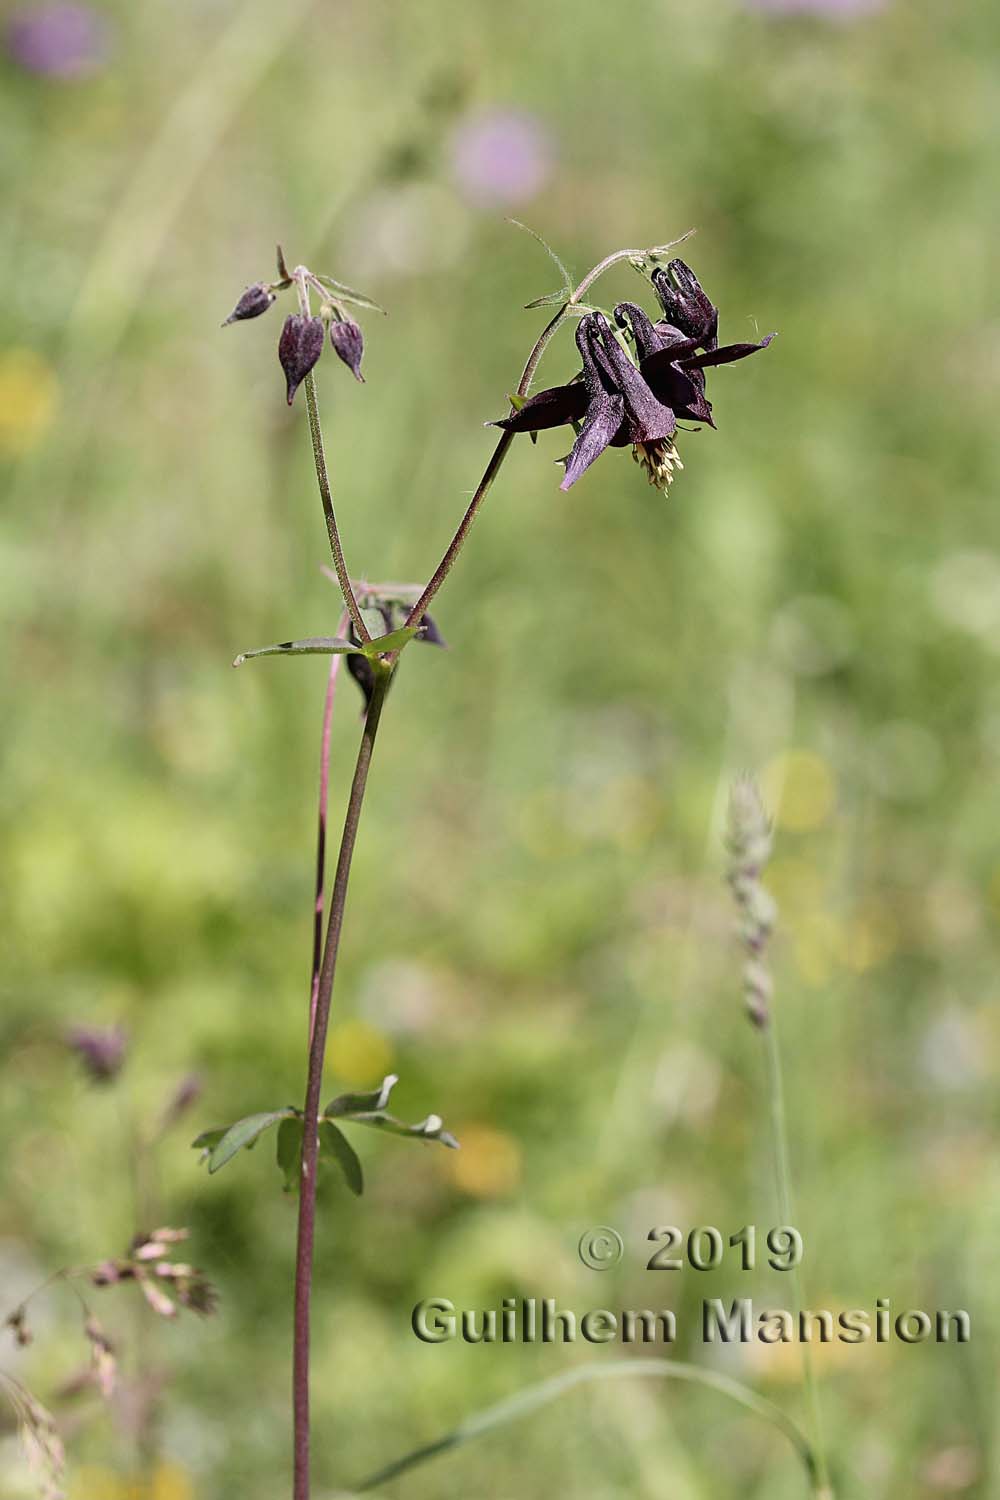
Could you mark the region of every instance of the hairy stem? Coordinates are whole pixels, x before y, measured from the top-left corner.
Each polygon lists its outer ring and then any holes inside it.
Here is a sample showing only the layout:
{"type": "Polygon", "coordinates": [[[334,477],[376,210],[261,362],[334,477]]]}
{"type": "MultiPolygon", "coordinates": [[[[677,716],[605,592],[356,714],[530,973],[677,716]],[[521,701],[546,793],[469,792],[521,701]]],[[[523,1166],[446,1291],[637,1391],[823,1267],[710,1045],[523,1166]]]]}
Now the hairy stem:
{"type": "Polygon", "coordinates": [[[298,1221],[294,1307],[293,1395],[294,1440],[294,1475],[293,1500],[310,1500],[310,1311],[315,1233],[319,1119],[324,1063],[332,995],[350,871],[375,739],[391,673],[377,668],[373,690],[366,714],[344,824],[331,895],[330,914],[318,982],[309,1053],[307,1086],[303,1117],[303,1136],[298,1221]]]}
{"type": "MultiPolygon", "coordinates": [[[[795,1224],[782,1065],[774,1014],[772,1009],[763,1028],[779,1216],[783,1225],[791,1227],[795,1224]]],[[[817,1384],[809,1344],[802,1343],[804,1385],[808,1407],[812,1450],[814,1457],[814,1492],[818,1500],[834,1500],[827,1463],[817,1384]]],[[[791,1268],[793,1295],[797,1314],[804,1308],[803,1284],[799,1268],[796,1264],[791,1268]]]]}
{"type": "MultiPolygon", "coordinates": [[[[322,957],[325,907],[325,865],[332,717],[336,687],[342,658],[335,654],[331,658],[324,704],[321,740],[317,835],[317,846],[310,1001],[309,1039],[311,1044],[313,1034],[322,957]]],[[[346,613],[338,624],[337,635],[345,634],[347,626],[346,613]]]]}
{"type": "Polygon", "coordinates": [[[366,627],[354,592],[344,556],[331,495],[318,407],[314,370],[306,375],[304,383],[311,441],[316,474],[334,566],[346,606],[358,638],[363,645],[372,638],[366,627]]]}

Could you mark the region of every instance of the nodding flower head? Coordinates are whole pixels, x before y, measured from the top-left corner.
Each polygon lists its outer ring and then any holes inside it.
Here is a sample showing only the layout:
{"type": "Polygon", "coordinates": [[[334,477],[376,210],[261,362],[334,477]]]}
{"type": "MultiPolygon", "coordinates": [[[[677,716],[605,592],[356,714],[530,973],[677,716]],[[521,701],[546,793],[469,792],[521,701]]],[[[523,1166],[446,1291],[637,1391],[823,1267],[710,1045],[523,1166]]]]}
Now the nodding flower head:
{"type": "Polygon", "coordinates": [[[333,318],[330,323],[330,336],[331,344],[341,361],[351,370],[357,380],[363,383],[364,379],[360,369],[364,346],[362,330],[354,320],[347,318],[333,318]]]}
{"type": "Polygon", "coordinates": [[[672,440],[676,425],[675,414],[658,399],[622,347],[603,314],[596,312],[581,317],[575,334],[582,367],[578,375],[566,385],[545,390],[521,404],[511,415],[492,424],[510,432],[535,431],[566,424],[581,424],[573,448],[564,460],[565,472],[560,488],[567,491],[608,446],[634,445],[638,454],[656,453],[655,466],[662,475],[666,472],[665,458],[673,449],[672,440]]]}
{"type": "Polygon", "coordinates": [[[255,318],[267,311],[276,299],[276,293],[273,287],[265,283],[256,283],[246,289],[237,302],[233,310],[221,326],[225,327],[234,322],[255,318]]]}
{"type": "Polygon", "coordinates": [[[286,318],[279,341],[278,353],[280,363],[285,374],[287,403],[291,405],[298,387],[316,364],[324,350],[325,330],[322,318],[292,314],[286,318]]]}
{"type": "Polygon", "coordinates": [[[360,368],[364,345],[362,333],[358,323],[348,315],[341,304],[351,304],[383,312],[371,299],[330,277],[316,274],[301,264],[290,271],[280,245],[277,254],[277,278],[273,281],[260,281],[246,288],[222,326],[257,318],[267,311],[280,293],[293,290],[298,300],[298,312],[286,317],[279,337],[278,356],[285,375],[287,403],[291,405],[298,387],[313,369],[323,352],[327,325],[333,350],[360,382],[365,381],[360,368]],[[319,316],[312,315],[312,296],[320,297],[319,316]]]}
{"type": "Polygon", "coordinates": [[[619,303],[614,312],[616,327],[631,338],[637,361],[633,361],[603,313],[593,311],[580,318],[575,335],[582,368],[568,383],[513,400],[514,411],[493,423],[509,433],[533,432],[572,423],[579,434],[566,460],[561,488],[567,491],[608,446],[630,446],[652,485],[665,491],[681,464],[674,442],[678,419],[714,426],[712,408],[705,394],[707,368],[739,360],[767,346],[774,334],[758,342],[718,346],[718,313],[685,263],[674,261],[653,273],[654,287],[671,321],[653,323],[643,308],[631,302],[619,303]]]}

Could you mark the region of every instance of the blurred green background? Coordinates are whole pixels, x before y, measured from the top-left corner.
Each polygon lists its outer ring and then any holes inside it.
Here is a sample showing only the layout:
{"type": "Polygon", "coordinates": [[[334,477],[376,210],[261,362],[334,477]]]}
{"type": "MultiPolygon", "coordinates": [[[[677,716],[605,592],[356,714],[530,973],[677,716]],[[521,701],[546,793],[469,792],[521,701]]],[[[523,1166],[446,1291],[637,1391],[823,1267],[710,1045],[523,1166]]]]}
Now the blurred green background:
{"type": "MultiPolygon", "coordinates": [[[[370,1184],[360,1203],[331,1181],[322,1195],[315,1317],[316,1472],[321,1497],[530,1381],[627,1350],[418,1344],[408,1324],[415,1300],[438,1295],[475,1309],[534,1294],[575,1309],[675,1306],[682,1333],[674,1354],[737,1375],[803,1419],[797,1351],[703,1348],[696,1313],[704,1295],[788,1305],[788,1286],[771,1272],[647,1273],[649,1227],[775,1223],[760,1039],[744,1021],[721,838],[731,775],[753,767],[777,811],[775,971],[810,1304],[970,1309],[971,1345],[818,1349],[838,1493],[871,1499],[1000,1494],[994,1444],[1000,913],[1000,523],[996,508],[996,172],[998,11],[958,0],[773,4],[358,2],[104,5],[82,65],[55,69],[9,39],[2,81],[5,294],[0,315],[3,912],[0,1269],[5,1308],[49,1271],[121,1253],[136,1228],[130,1141],[192,1072],[205,1093],[155,1153],[156,1217],[192,1229],[191,1256],[221,1289],[216,1319],[137,1318],[127,1287],[92,1299],[130,1368],[165,1374],[155,1411],[58,1394],[86,1357],[73,1295],[57,1289],[39,1304],[34,1345],[1,1357],[65,1421],[73,1500],[263,1500],[287,1493],[293,1216],[267,1143],[210,1180],[187,1145],[199,1129],[302,1097],[322,659],[228,666],[238,649],[336,627],[302,400],[287,410],[275,350],[284,304],[256,323],[218,330],[245,284],[272,274],[274,246],[373,293],[391,316],[364,315],[366,386],[327,355],[317,373],[348,563],[368,578],[427,578],[493,448],[481,422],[500,413],[545,315],[522,306],[554,285],[551,264],[504,216],[526,218],[581,273],[610,250],[681,235],[732,340],[781,330],[768,353],[711,379],[719,430],[680,438],[686,469],[665,499],[615,450],[566,496],[557,489],[565,434],[518,441],[434,614],[452,649],[408,652],[385,717],[355,866],[331,1041],[329,1092],[398,1071],[397,1110],[411,1120],[437,1110],[465,1143],[462,1153],[355,1132],[370,1184]],[[121,1024],[131,1036],[122,1077],[96,1089],[63,1042],[67,1026],[121,1024]],[[599,1276],[576,1260],[578,1235],[591,1223],[616,1225],[627,1243],[622,1267],[599,1276]]],[[[798,1497],[804,1478],[779,1436],[709,1392],[639,1381],[591,1388],[389,1486],[390,1496],[798,1497]]],[[[358,733],[359,695],[346,679],[336,709],[332,802],[342,806],[358,733]]],[[[2,1494],[34,1493],[10,1431],[0,1439],[2,1494]]],[[[576,368],[566,331],[541,371],[548,384],[576,368]]],[[[644,291],[627,265],[602,283],[602,301],[644,291]]]]}

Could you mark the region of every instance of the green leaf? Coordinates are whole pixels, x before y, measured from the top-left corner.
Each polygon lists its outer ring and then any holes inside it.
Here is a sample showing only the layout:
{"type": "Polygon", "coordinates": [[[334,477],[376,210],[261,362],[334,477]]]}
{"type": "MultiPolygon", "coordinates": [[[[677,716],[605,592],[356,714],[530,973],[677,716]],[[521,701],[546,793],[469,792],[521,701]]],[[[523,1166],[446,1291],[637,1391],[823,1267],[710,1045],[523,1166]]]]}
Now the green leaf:
{"type": "Polygon", "coordinates": [[[233,662],[234,668],[239,666],[249,659],[265,656],[310,654],[363,654],[360,647],[348,640],[335,637],[315,637],[292,641],[288,641],[246,651],[238,655],[233,662]]]}
{"type": "Polygon", "coordinates": [[[191,1143],[192,1149],[201,1150],[202,1154],[200,1160],[204,1161],[219,1142],[225,1135],[228,1127],[222,1127],[208,1130],[203,1132],[191,1143]]]}
{"type": "Polygon", "coordinates": [[[557,268],[562,279],[563,290],[560,295],[563,300],[568,299],[572,291],[572,279],[567,268],[561,259],[548,243],[535,231],[521,221],[511,217],[508,222],[529,234],[546,252],[557,268]]]}
{"type": "Polygon", "coordinates": [[[289,1107],[279,1110],[259,1113],[241,1119],[225,1130],[218,1142],[210,1152],[208,1159],[208,1171],[213,1174],[222,1168],[243,1148],[251,1148],[262,1133],[279,1121],[296,1116],[297,1111],[289,1107]]]}
{"type": "Polygon", "coordinates": [[[438,1141],[443,1145],[452,1149],[459,1149],[459,1143],[451,1133],[444,1129],[443,1122],[439,1116],[431,1114],[424,1120],[410,1126],[388,1113],[385,1108],[392,1088],[398,1080],[395,1075],[387,1075],[379,1090],[364,1094],[346,1094],[332,1101],[325,1111],[323,1116],[345,1119],[400,1136],[438,1141]]]}
{"type": "Polygon", "coordinates": [[[352,1147],[339,1129],[328,1120],[321,1120],[319,1127],[320,1160],[332,1160],[338,1165],[350,1190],[357,1196],[361,1196],[363,1192],[363,1175],[360,1160],[352,1147]]]}
{"type": "Polygon", "coordinates": [[[532,310],[540,307],[554,305],[567,302],[570,289],[566,286],[555,291],[536,298],[524,305],[526,310],[532,310]]]}
{"type": "Polygon", "coordinates": [[[418,632],[418,627],[410,626],[395,630],[388,634],[376,637],[364,645],[363,650],[364,655],[371,658],[390,652],[401,650],[418,632]]]}
{"type": "Polygon", "coordinates": [[[327,1105],[323,1115],[327,1117],[347,1116],[385,1109],[392,1090],[398,1080],[398,1075],[387,1075],[378,1089],[363,1093],[348,1093],[337,1097],[327,1105]]]}
{"type": "Polygon", "coordinates": [[[797,1424],[773,1403],[725,1374],[672,1360],[634,1358],[580,1366],[520,1390],[512,1396],[465,1418],[451,1431],[393,1461],[352,1485],[352,1493],[359,1494],[378,1488],[412,1468],[537,1411],[560,1396],[583,1385],[613,1379],[668,1379],[703,1386],[729,1398],[779,1431],[791,1444],[802,1462],[815,1494],[816,1461],[810,1442],[797,1424]]]}
{"type": "Polygon", "coordinates": [[[287,1193],[294,1193],[299,1187],[303,1130],[303,1126],[300,1117],[284,1118],[278,1129],[276,1141],[276,1162],[284,1177],[283,1190],[287,1193]]]}
{"type": "Polygon", "coordinates": [[[387,626],[386,620],[381,610],[376,605],[368,604],[360,607],[361,616],[371,636],[375,638],[386,632],[387,626]]]}
{"type": "Polygon", "coordinates": [[[330,277],[318,273],[314,273],[319,282],[345,300],[361,307],[376,311],[386,315],[386,310],[379,304],[369,297],[330,277]]]}

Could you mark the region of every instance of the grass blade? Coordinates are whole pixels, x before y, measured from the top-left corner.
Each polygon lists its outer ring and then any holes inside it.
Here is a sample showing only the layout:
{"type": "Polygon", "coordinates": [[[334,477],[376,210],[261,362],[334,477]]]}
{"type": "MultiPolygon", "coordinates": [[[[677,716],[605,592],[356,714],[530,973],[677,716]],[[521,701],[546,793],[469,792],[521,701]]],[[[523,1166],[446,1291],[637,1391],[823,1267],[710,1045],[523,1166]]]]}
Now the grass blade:
{"type": "Polygon", "coordinates": [[[354,1492],[360,1493],[372,1490],[430,1459],[532,1413],[576,1387],[596,1381],[621,1378],[668,1378],[706,1386],[726,1396],[771,1424],[790,1441],[812,1480],[815,1472],[814,1456],[809,1442],[795,1423],[779,1408],[744,1385],[722,1374],[672,1360],[632,1360],[584,1365],[520,1391],[515,1395],[468,1418],[449,1433],[405,1455],[365,1478],[354,1486],[354,1492]]]}

